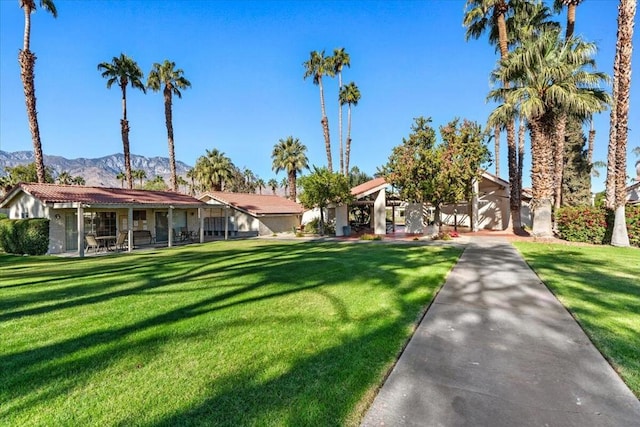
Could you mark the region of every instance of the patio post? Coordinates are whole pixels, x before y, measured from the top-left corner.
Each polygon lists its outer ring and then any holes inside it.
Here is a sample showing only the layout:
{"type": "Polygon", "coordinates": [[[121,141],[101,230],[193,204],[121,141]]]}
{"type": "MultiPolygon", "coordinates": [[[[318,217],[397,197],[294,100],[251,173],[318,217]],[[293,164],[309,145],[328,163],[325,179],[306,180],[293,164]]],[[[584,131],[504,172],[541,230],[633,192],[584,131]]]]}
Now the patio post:
{"type": "Polygon", "coordinates": [[[172,247],[173,245],[173,211],[174,207],[173,206],[169,206],[168,215],[168,247],[172,247]]]}
{"type": "Polygon", "coordinates": [[[472,232],[477,232],[479,228],[478,217],[479,213],[478,206],[479,182],[477,179],[474,179],[472,185],[473,186],[472,191],[473,191],[471,205],[471,215],[470,222],[472,232]]]}
{"type": "Polygon", "coordinates": [[[83,207],[81,203],[79,203],[77,209],[77,227],[78,235],[77,239],[78,247],[78,257],[84,257],[84,226],[83,207]]]}
{"type": "Polygon", "coordinates": [[[225,240],[228,240],[228,207],[226,204],[224,208],[225,216],[225,240]]]}
{"type": "Polygon", "coordinates": [[[204,212],[202,208],[198,208],[199,226],[199,237],[200,243],[204,243],[204,212]]]}
{"type": "Polygon", "coordinates": [[[127,251],[132,253],[133,247],[133,207],[129,207],[128,210],[127,228],[128,236],[128,244],[127,251]]]}

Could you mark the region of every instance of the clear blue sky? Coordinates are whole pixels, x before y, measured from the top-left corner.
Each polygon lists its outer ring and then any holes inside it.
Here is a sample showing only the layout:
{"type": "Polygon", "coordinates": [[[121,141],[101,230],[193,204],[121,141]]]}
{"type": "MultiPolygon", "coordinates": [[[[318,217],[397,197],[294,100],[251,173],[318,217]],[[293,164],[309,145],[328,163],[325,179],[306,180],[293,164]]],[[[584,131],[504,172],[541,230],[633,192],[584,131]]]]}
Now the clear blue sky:
{"type": "MultiPolygon", "coordinates": [[[[306,144],[311,164],[326,165],[321,125],[318,87],[303,78],[303,62],[309,58],[309,51],[345,47],[351,58],[352,67],[344,71],[343,82],[355,81],[363,97],[353,112],[351,163],[372,175],[408,133],[414,116],[432,116],[437,127],[458,116],[485,123],[492,106],[484,101],[490,88],[489,75],[496,63],[496,51],[483,40],[465,42],[462,24],[464,0],[398,1],[149,1],[56,0],[58,19],[39,9],[32,17],[31,49],[38,57],[35,70],[38,114],[44,153],[72,158],[93,158],[122,152],[119,120],[121,116],[120,93],[116,85],[109,90],[96,65],[124,52],[136,60],[146,75],[155,61],[173,60],[193,85],[173,104],[176,158],[191,165],[208,149],[217,148],[226,153],[237,166],[249,168],[266,181],[272,177],[270,153],[279,139],[292,135],[306,144]]],[[[0,149],[6,151],[32,150],[16,54],[22,46],[24,18],[17,0],[0,0],[0,149]]],[[[128,90],[131,153],[148,156],[168,156],[162,94],[128,90]]],[[[578,7],[576,33],[599,44],[598,69],[611,74],[616,34],[617,0],[587,0],[578,7]]],[[[326,79],[325,93],[332,140],[334,165],[338,165],[337,79],[326,79]]],[[[629,148],[640,145],[640,82],[632,83],[629,148]]],[[[597,138],[595,160],[606,160],[609,125],[609,112],[596,117],[597,138]]],[[[507,178],[506,149],[503,136],[501,176],[507,178]]],[[[530,153],[526,155],[525,186],[529,185],[530,153]]],[[[604,173],[594,181],[594,189],[602,190],[604,173]]],[[[636,47],[633,64],[637,76],[640,64],[636,47]]],[[[634,155],[629,154],[629,175],[633,176],[634,155]]],[[[636,28],[634,43],[638,47],[640,29],[636,28]]]]}

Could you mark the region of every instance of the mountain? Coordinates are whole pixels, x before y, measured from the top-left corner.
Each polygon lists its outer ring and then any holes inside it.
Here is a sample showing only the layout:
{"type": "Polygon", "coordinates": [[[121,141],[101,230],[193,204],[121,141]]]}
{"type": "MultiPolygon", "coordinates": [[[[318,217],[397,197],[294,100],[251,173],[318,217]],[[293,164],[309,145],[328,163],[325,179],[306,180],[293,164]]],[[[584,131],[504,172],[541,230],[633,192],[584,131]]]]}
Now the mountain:
{"type": "MultiPolygon", "coordinates": [[[[69,159],[59,156],[44,155],[44,164],[52,168],[55,176],[65,171],[74,176],[82,176],[88,186],[112,187],[121,187],[121,182],[115,178],[119,172],[124,171],[124,154],[113,154],[108,156],[95,159],[80,158],[74,159],[69,159]]],[[[170,182],[170,172],[169,159],[164,157],[147,157],[131,154],[131,170],[143,169],[147,176],[147,180],[151,180],[157,176],[162,176],[167,184],[170,182]]],[[[34,162],[33,151],[4,152],[0,150],[0,176],[6,176],[4,168],[34,162]]],[[[182,162],[176,161],[177,174],[186,179],[186,173],[192,167],[182,162]]]]}

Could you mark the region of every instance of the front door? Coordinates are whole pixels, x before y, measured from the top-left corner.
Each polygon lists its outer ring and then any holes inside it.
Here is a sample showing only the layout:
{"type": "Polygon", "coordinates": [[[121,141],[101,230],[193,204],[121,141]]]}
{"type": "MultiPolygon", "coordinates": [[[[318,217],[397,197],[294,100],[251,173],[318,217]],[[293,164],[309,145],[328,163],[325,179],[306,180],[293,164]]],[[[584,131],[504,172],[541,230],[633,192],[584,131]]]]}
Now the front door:
{"type": "Polygon", "coordinates": [[[65,213],[65,251],[74,251],[78,250],[78,234],[77,213],[76,212],[72,213],[65,213]]]}
{"type": "Polygon", "coordinates": [[[168,222],[168,216],[167,212],[155,212],[155,226],[156,242],[163,242],[168,241],[168,229],[169,231],[168,222]]]}

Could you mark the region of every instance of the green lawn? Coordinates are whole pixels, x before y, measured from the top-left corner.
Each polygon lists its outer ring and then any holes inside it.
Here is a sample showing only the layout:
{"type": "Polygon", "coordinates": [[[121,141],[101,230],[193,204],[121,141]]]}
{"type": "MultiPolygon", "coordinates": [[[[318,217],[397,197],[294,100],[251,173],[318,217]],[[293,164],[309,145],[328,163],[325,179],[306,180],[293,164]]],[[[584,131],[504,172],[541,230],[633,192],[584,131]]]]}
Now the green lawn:
{"type": "Polygon", "coordinates": [[[640,250],[636,248],[616,248],[608,246],[572,246],[555,244],[517,243],[515,245],[530,265],[564,305],[570,310],[594,343],[611,363],[634,393],[640,398],[640,250]]]}
{"type": "Polygon", "coordinates": [[[192,245],[178,248],[82,259],[0,256],[0,425],[135,425],[146,426],[203,425],[356,425],[415,325],[460,254],[460,249],[406,245],[266,242],[253,240],[192,245]]]}

